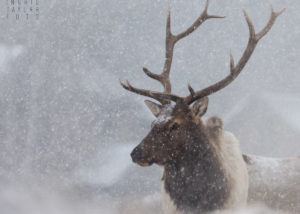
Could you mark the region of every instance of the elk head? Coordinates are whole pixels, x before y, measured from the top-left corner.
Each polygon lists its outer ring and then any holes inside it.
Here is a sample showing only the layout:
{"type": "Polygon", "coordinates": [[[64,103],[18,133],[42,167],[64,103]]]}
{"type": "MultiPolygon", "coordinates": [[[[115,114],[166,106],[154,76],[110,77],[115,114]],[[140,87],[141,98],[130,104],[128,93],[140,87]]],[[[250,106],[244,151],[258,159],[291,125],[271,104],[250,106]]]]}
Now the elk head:
{"type": "Polygon", "coordinates": [[[271,4],[271,16],[266,26],[258,33],[255,32],[255,29],[246,11],[243,10],[246,21],[248,25],[250,34],[247,47],[244,51],[242,56],[236,65],[231,53],[230,56],[230,74],[220,81],[202,90],[196,91],[188,84],[190,94],[184,98],[171,93],[171,85],[169,77],[173,56],[174,45],[181,39],[187,36],[198,28],[204,22],[209,19],[216,18],[224,18],[223,16],[209,15],[207,11],[209,1],[207,0],[205,8],[201,14],[193,24],[183,32],[177,35],[171,34],[171,29],[170,6],[169,8],[166,29],[166,47],[164,68],[162,74],[157,74],[153,73],[146,68],[142,68],[147,76],[160,82],[164,88],[164,92],[159,92],[135,88],[127,80],[127,84],[120,82],[123,87],[127,90],[138,94],[152,98],[161,103],[159,104],[146,100],[146,104],[152,112],[157,118],[152,124],[152,128],[150,132],[136,148],[131,152],[132,160],[142,166],[147,166],[153,163],[164,165],[170,162],[178,160],[185,152],[191,139],[197,133],[202,133],[203,141],[207,140],[205,127],[202,123],[201,116],[205,114],[208,103],[208,96],[224,88],[232,82],[240,73],[250,58],[257,44],[262,37],[266,35],[273,25],[277,17],[285,11],[274,12],[271,4]]]}
{"type": "Polygon", "coordinates": [[[201,99],[191,107],[185,103],[179,102],[175,104],[171,103],[164,106],[145,100],[146,104],[152,112],[157,118],[152,124],[152,129],[148,135],[143,140],[131,153],[132,160],[140,165],[145,166],[151,165],[152,163],[156,163],[160,165],[163,165],[169,162],[173,162],[183,157],[188,145],[187,142],[191,141],[194,134],[193,133],[199,129],[199,126],[204,128],[201,122],[201,117],[206,111],[208,103],[208,98],[206,97],[201,99]]]}

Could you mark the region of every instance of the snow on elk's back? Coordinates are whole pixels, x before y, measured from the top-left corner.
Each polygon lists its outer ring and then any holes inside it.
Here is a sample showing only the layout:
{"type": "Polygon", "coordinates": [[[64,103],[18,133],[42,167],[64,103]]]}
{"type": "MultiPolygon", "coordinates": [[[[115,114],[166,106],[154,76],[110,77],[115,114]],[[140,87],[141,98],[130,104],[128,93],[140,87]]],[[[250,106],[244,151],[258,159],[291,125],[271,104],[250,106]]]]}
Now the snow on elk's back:
{"type": "Polygon", "coordinates": [[[280,158],[269,158],[247,155],[248,159],[247,163],[248,167],[249,175],[249,202],[262,202],[274,209],[283,210],[289,213],[297,214],[300,213],[300,157],[278,159],[280,158]]]}
{"type": "Polygon", "coordinates": [[[260,172],[262,177],[263,176],[267,176],[271,173],[276,173],[280,174],[284,176],[292,174],[296,174],[300,173],[300,158],[288,158],[284,159],[278,158],[269,158],[265,157],[251,156],[251,161],[249,167],[251,170],[256,171],[256,170],[260,172]],[[261,168],[266,170],[258,170],[258,168],[261,168]],[[291,163],[292,164],[287,164],[287,163],[291,163]]]}

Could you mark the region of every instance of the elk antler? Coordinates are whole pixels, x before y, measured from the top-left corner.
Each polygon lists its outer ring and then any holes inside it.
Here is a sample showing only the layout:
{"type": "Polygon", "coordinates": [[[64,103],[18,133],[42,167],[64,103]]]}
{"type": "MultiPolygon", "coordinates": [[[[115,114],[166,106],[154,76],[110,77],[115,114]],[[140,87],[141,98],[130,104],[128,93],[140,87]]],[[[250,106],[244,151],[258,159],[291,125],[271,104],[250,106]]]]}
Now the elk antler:
{"type": "Polygon", "coordinates": [[[134,88],[127,80],[127,86],[121,82],[121,85],[126,89],[135,93],[146,96],[150,97],[159,101],[163,104],[169,103],[171,99],[173,102],[178,102],[180,101],[189,104],[193,103],[196,100],[212,94],[224,88],[237,78],[237,77],[241,72],[250,58],[257,44],[261,38],[267,34],[272,27],[275,22],[276,18],[286,10],[284,9],[279,12],[275,12],[271,4],[270,3],[271,13],[270,18],[267,24],[260,32],[256,34],[254,26],[245,9],[243,11],[246,21],[248,25],[250,34],[248,44],[244,52],[237,65],[235,65],[233,57],[230,52],[230,74],[222,80],[208,87],[201,90],[195,92],[189,83],[188,88],[191,94],[186,97],[181,97],[177,95],[171,93],[171,85],[169,77],[173,54],[174,47],[177,41],[187,36],[195,30],[206,20],[210,18],[225,18],[221,16],[209,15],[207,14],[208,6],[209,1],[207,0],[206,5],[204,10],[198,19],[185,31],[175,36],[171,33],[170,22],[170,8],[168,15],[166,31],[166,57],[165,64],[163,72],[159,75],[151,72],[147,69],[143,68],[145,73],[150,77],[154,79],[159,81],[164,87],[164,92],[158,92],[147,90],[134,88]]]}
{"type": "Polygon", "coordinates": [[[274,12],[273,8],[270,2],[271,13],[270,18],[267,24],[260,32],[256,34],[254,26],[245,9],[243,11],[246,21],[248,25],[250,34],[248,44],[239,62],[235,65],[233,57],[230,52],[230,73],[227,77],[220,81],[204,89],[195,92],[190,85],[188,86],[191,93],[190,95],[184,98],[184,100],[187,104],[191,104],[196,100],[202,98],[218,91],[224,88],[232,82],[240,73],[250,58],[257,44],[261,38],[267,34],[272,27],[275,22],[276,18],[286,10],[284,9],[279,12],[274,12]]]}
{"type": "Polygon", "coordinates": [[[125,84],[120,81],[120,83],[125,89],[138,94],[150,97],[157,100],[163,104],[167,104],[172,100],[176,102],[179,100],[183,100],[183,98],[173,94],[171,94],[171,85],[169,76],[173,57],[173,52],[176,42],[194,32],[202,23],[208,19],[213,18],[224,18],[223,16],[209,15],[207,11],[208,11],[209,0],[207,0],[206,3],[205,8],[201,14],[192,25],[183,32],[177,35],[173,35],[171,31],[171,23],[170,4],[169,6],[167,22],[166,27],[166,46],[165,61],[163,71],[161,74],[157,74],[153,73],[146,68],[143,68],[143,70],[147,76],[160,82],[164,88],[164,92],[156,92],[148,90],[140,89],[133,87],[127,80],[127,84],[125,84]]]}

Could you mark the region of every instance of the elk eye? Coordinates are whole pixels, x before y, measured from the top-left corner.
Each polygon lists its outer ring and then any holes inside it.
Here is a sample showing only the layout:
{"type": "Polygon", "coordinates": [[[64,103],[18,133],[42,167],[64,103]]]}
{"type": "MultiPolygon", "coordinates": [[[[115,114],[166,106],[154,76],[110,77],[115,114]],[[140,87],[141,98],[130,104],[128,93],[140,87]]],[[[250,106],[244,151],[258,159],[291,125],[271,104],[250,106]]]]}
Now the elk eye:
{"type": "Polygon", "coordinates": [[[174,123],[171,127],[172,132],[174,130],[176,130],[180,127],[178,123],[174,123]]]}

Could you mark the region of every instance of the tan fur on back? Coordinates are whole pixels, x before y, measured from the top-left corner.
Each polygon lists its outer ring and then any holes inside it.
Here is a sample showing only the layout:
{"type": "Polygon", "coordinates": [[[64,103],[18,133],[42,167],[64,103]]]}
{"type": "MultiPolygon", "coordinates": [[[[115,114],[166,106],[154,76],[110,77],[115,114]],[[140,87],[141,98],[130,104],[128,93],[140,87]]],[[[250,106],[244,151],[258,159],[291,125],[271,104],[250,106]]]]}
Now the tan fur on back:
{"type": "Polygon", "coordinates": [[[230,197],[227,203],[227,208],[242,206],[246,205],[248,194],[248,188],[249,184],[248,179],[248,173],[246,165],[242,157],[238,141],[233,134],[229,132],[223,131],[221,134],[221,141],[220,148],[221,157],[223,160],[224,168],[226,168],[227,175],[230,181],[231,187],[231,192],[230,197]]]}
{"type": "Polygon", "coordinates": [[[210,139],[214,144],[219,152],[219,154],[226,172],[226,176],[230,182],[231,190],[230,196],[226,204],[226,208],[233,208],[246,205],[248,194],[248,188],[249,184],[248,177],[248,173],[246,165],[243,159],[242,154],[240,150],[240,146],[238,141],[232,133],[223,130],[223,123],[221,119],[217,117],[210,117],[206,122],[206,126],[208,130],[210,139]]]}

